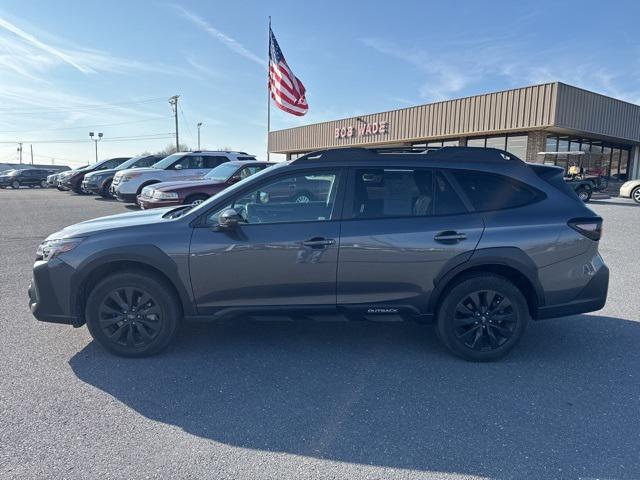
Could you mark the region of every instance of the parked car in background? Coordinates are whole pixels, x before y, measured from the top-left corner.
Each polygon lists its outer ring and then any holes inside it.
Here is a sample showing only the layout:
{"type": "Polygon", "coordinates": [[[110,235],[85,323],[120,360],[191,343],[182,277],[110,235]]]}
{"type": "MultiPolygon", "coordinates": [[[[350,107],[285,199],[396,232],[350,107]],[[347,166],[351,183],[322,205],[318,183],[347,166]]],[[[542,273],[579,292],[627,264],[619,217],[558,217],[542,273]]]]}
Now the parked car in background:
{"type": "Polygon", "coordinates": [[[56,182],[57,176],[62,172],[56,172],[46,177],[48,178],[45,180],[47,181],[47,185],[50,187],[54,187],[56,186],[56,182]]]}
{"type": "Polygon", "coordinates": [[[564,182],[561,169],[523,162],[505,151],[490,148],[446,147],[428,152],[403,149],[339,149],[317,152],[270,167],[228,188],[199,205],[129,213],[82,222],[52,234],[38,247],[29,294],[31,310],[37,319],[80,326],[86,323],[93,338],[110,352],[135,358],[160,352],[176,337],[182,320],[204,321],[243,315],[341,313],[355,319],[397,320],[399,316],[421,322],[435,322],[439,338],[450,351],[466,360],[491,361],[506,355],[522,338],[529,320],[572,315],[601,309],[606,302],[609,271],[598,251],[603,220],[588,208],[564,182]],[[296,202],[282,192],[309,181],[324,186],[311,201],[296,202]]]}
{"type": "Polygon", "coordinates": [[[57,189],[61,191],[66,191],[70,188],[65,187],[65,183],[66,179],[70,177],[75,174],[75,173],[89,168],[89,165],[86,165],[70,170],[62,172],[57,174],[55,178],[55,185],[57,189]]]}
{"type": "Polygon", "coordinates": [[[47,188],[47,177],[51,174],[51,170],[30,168],[23,169],[15,169],[0,175],[0,187],[6,187],[10,186],[15,189],[19,188],[22,186],[47,188]]]}
{"type": "Polygon", "coordinates": [[[152,155],[144,155],[133,157],[114,168],[96,171],[85,174],[82,184],[82,190],[86,193],[90,193],[99,195],[105,197],[111,196],[110,190],[113,178],[116,173],[121,170],[149,167],[162,159],[162,156],[152,155]]]}
{"type": "Polygon", "coordinates": [[[624,183],[621,187],[619,192],[619,196],[625,198],[632,198],[635,202],[640,204],[640,178],[635,180],[630,180],[624,183]]]}
{"type": "Polygon", "coordinates": [[[200,179],[189,181],[163,182],[144,187],[141,193],[137,198],[138,205],[143,209],[155,208],[178,205],[198,204],[228,187],[274,164],[272,163],[255,161],[237,160],[224,163],[213,169],[200,179]]]}
{"type": "Polygon", "coordinates": [[[100,171],[114,168],[130,159],[126,157],[124,158],[116,158],[106,159],[90,165],[82,169],[77,170],[70,175],[64,177],[63,186],[68,189],[78,194],[84,193],[82,190],[82,182],[84,179],[85,175],[91,172],[100,171]]]}
{"type": "Polygon", "coordinates": [[[196,151],[192,152],[179,152],[166,157],[149,168],[123,170],[116,173],[113,180],[112,187],[115,196],[118,200],[129,203],[137,203],[137,196],[141,194],[143,188],[149,185],[166,181],[187,180],[201,178],[214,168],[223,163],[233,160],[256,160],[254,156],[244,152],[222,151],[196,151]]]}

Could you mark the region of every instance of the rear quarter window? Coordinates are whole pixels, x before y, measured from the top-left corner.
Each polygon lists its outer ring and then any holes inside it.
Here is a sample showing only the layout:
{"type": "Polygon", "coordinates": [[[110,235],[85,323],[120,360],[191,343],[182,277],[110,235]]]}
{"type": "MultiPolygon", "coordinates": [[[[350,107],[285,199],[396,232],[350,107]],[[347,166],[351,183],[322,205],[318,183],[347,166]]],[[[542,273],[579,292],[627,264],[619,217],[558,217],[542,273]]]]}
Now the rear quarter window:
{"type": "Polygon", "coordinates": [[[491,173],[459,170],[451,172],[476,211],[483,211],[498,210],[519,207],[536,202],[542,194],[523,183],[505,176],[491,173]]]}

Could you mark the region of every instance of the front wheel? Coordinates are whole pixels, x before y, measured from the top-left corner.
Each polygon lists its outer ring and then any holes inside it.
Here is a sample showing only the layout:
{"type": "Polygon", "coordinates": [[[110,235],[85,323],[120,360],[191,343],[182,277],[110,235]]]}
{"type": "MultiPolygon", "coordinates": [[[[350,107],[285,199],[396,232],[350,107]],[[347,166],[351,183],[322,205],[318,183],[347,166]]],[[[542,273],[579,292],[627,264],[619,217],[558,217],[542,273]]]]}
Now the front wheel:
{"type": "Polygon", "coordinates": [[[12,188],[15,189],[19,189],[20,187],[20,182],[16,180],[12,182],[12,188]]]}
{"type": "Polygon", "coordinates": [[[152,355],[162,350],[176,337],[181,320],[181,312],[176,295],[165,281],[151,274],[132,272],[110,275],[93,288],[87,300],[86,309],[87,326],[93,338],[107,350],[119,356],[132,357],[143,357],[152,355]]]}
{"type": "Polygon", "coordinates": [[[636,187],[632,192],[631,194],[631,198],[637,203],[640,204],[640,187],[636,187]]]}
{"type": "Polygon", "coordinates": [[[40,183],[40,187],[43,188],[48,188],[48,184],[46,180],[42,180],[40,183]]]}
{"type": "Polygon", "coordinates": [[[186,198],[184,202],[182,203],[185,205],[198,205],[202,203],[208,199],[209,198],[207,195],[201,194],[195,194],[186,198]]]}
{"type": "Polygon", "coordinates": [[[479,274],[462,280],[450,289],[439,308],[437,329],[439,337],[450,351],[466,360],[473,361],[489,361],[498,359],[506,355],[518,342],[525,331],[529,316],[527,302],[519,289],[505,278],[491,274],[479,274]]]}
{"type": "Polygon", "coordinates": [[[310,192],[303,191],[296,193],[293,197],[293,201],[296,203],[308,203],[312,201],[313,197],[310,192]]]}

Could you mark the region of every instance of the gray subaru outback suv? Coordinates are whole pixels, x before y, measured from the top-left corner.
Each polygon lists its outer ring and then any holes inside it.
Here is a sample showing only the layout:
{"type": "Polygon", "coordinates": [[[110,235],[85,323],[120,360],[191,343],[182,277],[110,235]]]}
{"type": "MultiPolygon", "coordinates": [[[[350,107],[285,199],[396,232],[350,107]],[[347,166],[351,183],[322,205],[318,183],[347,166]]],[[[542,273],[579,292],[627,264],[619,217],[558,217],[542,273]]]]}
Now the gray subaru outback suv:
{"type": "Polygon", "coordinates": [[[95,340],[114,354],[139,357],[159,352],[174,339],[182,320],[209,320],[251,314],[340,314],[352,319],[401,317],[435,325],[437,334],[449,350],[465,359],[479,361],[497,359],[510,351],[522,336],[528,321],[595,311],[605,306],[609,272],[597,250],[603,220],[587,208],[565,184],[561,168],[529,164],[502,150],[454,147],[433,150],[395,149],[339,149],[316,152],[265,170],[225,190],[199,205],[122,214],[74,224],[48,237],[38,248],[29,294],[31,311],[38,320],[87,326],[95,340]],[[313,185],[305,202],[296,201],[291,194],[301,185],[313,185]]]}

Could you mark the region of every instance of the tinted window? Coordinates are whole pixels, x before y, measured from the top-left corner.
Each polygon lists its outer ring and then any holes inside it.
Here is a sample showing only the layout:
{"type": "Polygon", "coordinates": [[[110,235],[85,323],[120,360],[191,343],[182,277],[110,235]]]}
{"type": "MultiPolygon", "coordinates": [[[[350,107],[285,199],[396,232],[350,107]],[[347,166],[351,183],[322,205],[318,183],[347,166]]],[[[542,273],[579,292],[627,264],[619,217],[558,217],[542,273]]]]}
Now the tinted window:
{"type": "Polygon", "coordinates": [[[241,195],[214,214],[209,219],[210,223],[216,223],[220,213],[227,208],[234,208],[246,224],[259,224],[293,222],[329,221],[334,214],[334,208],[339,176],[337,171],[322,171],[311,173],[307,172],[295,174],[277,178],[258,188],[241,195]]]}
{"type": "Polygon", "coordinates": [[[352,214],[353,218],[371,218],[421,216],[431,215],[433,211],[433,184],[431,171],[426,169],[357,169],[355,173],[354,198],[352,214]]]}
{"type": "Polygon", "coordinates": [[[172,165],[171,169],[199,169],[203,168],[203,160],[202,156],[196,155],[186,155],[172,165]]]}
{"type": "Polygon", "coordinates": [[[158,161],[160,159],[157,157],[146,157],[135,162],[135,167],[138,168],[144,167],[148,167],[152,165],[158,161]]]}
{"type": "Polygon", "coordinates": [[[204,166],[201,168],[214,168],[221,164],[229,161],[228,157],[224,156],[205,156],[203,157],[204,161],[204,166]]]}
{"type": "Polygon", "coordinates": [[[111,169],[116,167],[122,163],[123,163],[124,159],[112,159],[108,161],[107,161],[98,168],[100,170],[107,169],[111,169]]]}
{"type": "Polygon", "coordinates": [[[456,171],[452,173],[476,210],[481,211],[495,210],[522,206],[534,202],[537,198],[536,192],[522,183],[504,176],[482,172],[466,171],[456,171]]]}
{"type": "Polygon", "coordinates": [[[446,177],[439,171],[435,176],[434,189],[435,187],[435,200],[434,211],[436,215],[453,215],[467,213],[467,209],[465,208],[464,204],[446,177]]]}

